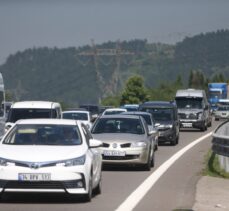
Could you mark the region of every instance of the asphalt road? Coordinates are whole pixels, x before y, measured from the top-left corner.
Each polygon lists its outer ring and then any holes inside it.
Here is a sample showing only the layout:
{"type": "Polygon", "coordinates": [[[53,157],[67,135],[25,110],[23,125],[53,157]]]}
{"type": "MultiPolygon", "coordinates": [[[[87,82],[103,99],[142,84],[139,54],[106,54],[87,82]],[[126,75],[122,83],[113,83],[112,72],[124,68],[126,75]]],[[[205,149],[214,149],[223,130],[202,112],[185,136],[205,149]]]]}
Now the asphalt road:
{"type": "MultiPolygon", "coordinates": [[[[197,130],[190,129],[181,131],[179,145],[175,146],[164,145],[160,146],[155,156],[155,167],[149,172],[140,170],[135,168],[104,168],[102,175],[103,179],[102,190],[102,194],[94,197],[90,203],[84,203],[79,200],[74,200],[65,195],[21,194],[5,195],[0,205],[0,211],[39,211],[43,210],[54,211],[71,211],[76,210],[91,211],[116,210],[134,190],[161,166],[166,161],[177,152],[198,138],[212,131],[219,123],[213,122],[213,126],[205,132],[201,132],[197,130]]],[[[204,158],[211,146],[211,137],[204,139],[204,140],[189,150],[176,161],[156,182],[149,191],[137,205],[134,210],[149,211],[169,211],[180,208],[191,209],[194,203],[195,195],[195,190],[196,184],[200,177],[203,166],[204,158]]]]}

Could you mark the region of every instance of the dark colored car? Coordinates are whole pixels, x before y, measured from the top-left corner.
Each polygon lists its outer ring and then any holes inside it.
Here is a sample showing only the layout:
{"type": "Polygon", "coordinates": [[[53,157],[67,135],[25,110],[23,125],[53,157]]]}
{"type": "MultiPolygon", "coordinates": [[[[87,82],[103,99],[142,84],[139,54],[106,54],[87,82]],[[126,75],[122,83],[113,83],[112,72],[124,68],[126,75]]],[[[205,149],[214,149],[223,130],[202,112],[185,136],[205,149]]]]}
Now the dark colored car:
{"type": "Polygon", "coordinates": [[[158,138],[159,143],[162,142],[170,142],[172,146],[178,144],[179,140],[179,121],[177,111],[177,107],[175,103],[174,102],[164,101],[150,101],[144,103],[140,105],[139,110],[151,113],[155,122],[155,126],[157,126],[159,133],[159,140],[158,138]]]}

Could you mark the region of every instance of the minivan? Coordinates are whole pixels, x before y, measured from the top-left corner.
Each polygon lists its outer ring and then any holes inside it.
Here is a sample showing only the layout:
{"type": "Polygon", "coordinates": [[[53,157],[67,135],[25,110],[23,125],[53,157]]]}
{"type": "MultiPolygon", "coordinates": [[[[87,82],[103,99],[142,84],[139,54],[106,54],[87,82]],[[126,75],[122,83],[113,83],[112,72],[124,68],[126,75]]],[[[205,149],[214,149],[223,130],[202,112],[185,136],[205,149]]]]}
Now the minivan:
{"type": "Polygon", "coordinates": [[[6,130],[10,128],[17,120],[22,119],[26,119],[45,118],[54,118],[58,119],[62,118],[62,109],[60,104],[56,102],[42,101],[23,101],[19,102],[16,102],[12,104],[7,118],[5,128],[6,130]]]}
{"type": "Polygon", "coordinates": [[[207,130],[207,127],[210,127],[212,123],[210,108],[206,95],[205,91],[204,90],[192,89],[185,89],[183,90],[177,90],[176,94],[175,99],[178,109],[178,114],[180,121],[180,127],[185,128],[195,128],[199,129],[203,131],[207,130]]]}

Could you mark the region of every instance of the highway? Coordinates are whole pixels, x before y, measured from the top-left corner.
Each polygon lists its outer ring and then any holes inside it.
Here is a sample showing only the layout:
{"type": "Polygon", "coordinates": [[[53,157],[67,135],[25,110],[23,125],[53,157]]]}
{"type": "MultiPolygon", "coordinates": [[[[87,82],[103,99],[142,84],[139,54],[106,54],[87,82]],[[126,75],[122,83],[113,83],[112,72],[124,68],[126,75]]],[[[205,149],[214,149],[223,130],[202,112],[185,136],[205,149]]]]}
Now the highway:
{"type": "Polygon", "coordinates": [[[92,211],[115,210],[119,211],[123,210],[128,211],[134,203],[133,210],[150,211],[171,211],[178,208],[191,209],[194,203],[195,197],[195,187],[198,180],[201,176],[201,171],[204,166],[204,158],[211,146],[211,138],[210,133],[219,123],[213,121],[213,125],[205,133],[194,129],[181,130],[180,135],[180,140],[178,146],[160,145],[155,157],[155,167],[148,171],[143,171],[139,169],[131,167],[105,167],[102,174],[102,194],[94,197],[90,203],[84,203],[79,200],[74,200],[64,195],[29,194],[22,194],[4,195],[2,202],[0,204],[0,211],[39,211],[43,210],[54,211],[71,211],[75,210],[92,211]],[[144,192],[145,188],[136,190],[147,178],[155,179],[155,176],[161,168],[163,164],[179,151],[194,141],[207,134],[207,137],[182,154],[179,155],[172,165],[161,175],[158,180],[155,180],[151,187],[147,193],[144,192]],[[134,191],[136,195],[133,195],[132,201],[126,200],[134,191]]]}

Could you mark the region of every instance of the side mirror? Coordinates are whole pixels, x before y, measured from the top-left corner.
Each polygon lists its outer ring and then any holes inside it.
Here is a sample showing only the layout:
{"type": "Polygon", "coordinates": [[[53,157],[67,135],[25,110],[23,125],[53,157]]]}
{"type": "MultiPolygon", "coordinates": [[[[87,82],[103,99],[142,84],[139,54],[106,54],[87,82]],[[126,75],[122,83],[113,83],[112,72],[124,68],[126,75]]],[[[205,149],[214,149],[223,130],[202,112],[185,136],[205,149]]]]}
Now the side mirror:
{"type": "Polygon", "coordinates": [[[149,131],[148,135],[155,135],[159,132],[158,131],[157,129],[153,129],[149,131]]]}
{"type": "Polygon", "coordinates": [[[6,132],[15,124],[13,123],[7,122],[5,125],[5,132],[6,132]]]}
{"type": "Polygon", "coordinates": [[[98,140],[94,139],[90,139],[89,142],[89,147],[92,148],[97,148],[102,146],[102,142],[98,140]]]}

